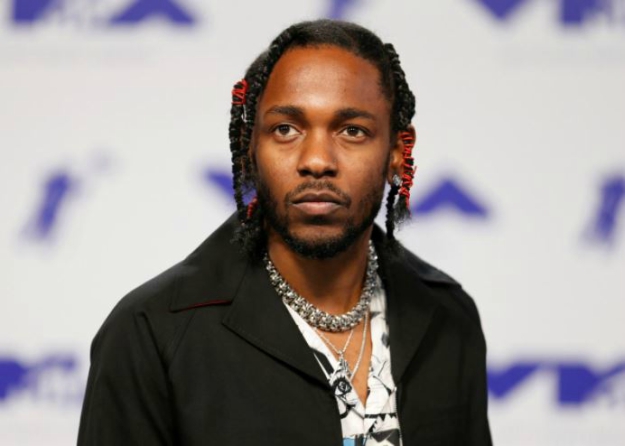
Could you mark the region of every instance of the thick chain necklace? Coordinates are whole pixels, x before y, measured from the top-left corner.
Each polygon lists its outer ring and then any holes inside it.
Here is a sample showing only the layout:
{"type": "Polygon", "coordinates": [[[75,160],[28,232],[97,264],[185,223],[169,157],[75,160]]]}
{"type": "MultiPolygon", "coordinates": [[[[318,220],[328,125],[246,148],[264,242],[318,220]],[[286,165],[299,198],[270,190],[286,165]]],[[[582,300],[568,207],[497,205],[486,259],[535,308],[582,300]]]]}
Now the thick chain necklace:
{"type": "Polygon", "coordinates": [[[332,332],[345,332],[357,326],[363,319],[368,310],[371,299],[376,289],[377,283],[376,277],[378,265],[376,252],[371,241],[369,241],[367,268],[363,289],[358,303],[349,311],[340,315],[333,315],[317,308],[296,292],[291,287],[279,273],[265,252],[264,260],[265,266],[269,274],[270,281],[281,298],[288,305],[313,327],[323,331],[332,332]]]}

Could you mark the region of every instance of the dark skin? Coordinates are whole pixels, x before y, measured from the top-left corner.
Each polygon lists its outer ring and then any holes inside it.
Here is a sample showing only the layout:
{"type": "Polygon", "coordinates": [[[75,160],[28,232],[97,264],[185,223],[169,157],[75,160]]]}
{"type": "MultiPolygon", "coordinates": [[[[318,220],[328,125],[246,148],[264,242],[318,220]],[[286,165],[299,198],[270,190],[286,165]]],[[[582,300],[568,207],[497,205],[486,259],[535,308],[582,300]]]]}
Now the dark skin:
{"type": "MultiPolygon", "coordinates": [[[[258,179],[266,185],[277,203],[276,212],[288,221],[291,235],[308,243],[316,244],[342,236],[348,223],[359,225],[372,210],[371,196],[381,196],[385,182],[390,182],[394,173],[401,173],[403,143],[398,133],[392,135],[390,124],[391,103],[380,87],[378,70],[373,64],[338,47],[324,46],[315,48],[296,48],[288,50],[275,65],[258,105],[251,155],[258,179]],[[309,189],[293,194],[294,190],[303,183],[322,184],[332,183],[333,189],[309,189]]],[[[281,274],[295,290],[318,308],[332,314],[342,314],[352,308],[360,298],[367,261],[368,244],[373,226],[368,226],[346,250],[326,259],[311,259],[296,253],[271,226],[267,225],[269,256],[281,274]]],[[[366,402],[368,372],[371,355],[371,338],[367,335],[365,352],[359,369],[352,381],[361,402],[366,402]]],[[[346,352],[346,358],[352,370],[356,363],[362,339],[364,324],[360,323],[346,352]]],[[[338,348],[343,348],[350,331],[342,333],[323,333],[338,348]]]]}

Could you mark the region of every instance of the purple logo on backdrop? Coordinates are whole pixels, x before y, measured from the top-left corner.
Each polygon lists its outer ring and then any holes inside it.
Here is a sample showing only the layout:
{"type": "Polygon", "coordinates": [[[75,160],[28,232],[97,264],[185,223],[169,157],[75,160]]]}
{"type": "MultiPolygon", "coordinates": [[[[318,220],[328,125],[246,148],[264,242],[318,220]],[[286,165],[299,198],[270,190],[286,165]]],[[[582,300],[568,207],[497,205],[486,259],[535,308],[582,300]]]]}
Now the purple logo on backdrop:
{"type": "MultiPolygon", "coordinates": [[[[221,195],[227,197],[231,203],[234,203],[234,195],[232,177],[231,173],[225,171],[215,170],[208,168],[203,173],[203,179],[210,187],[216,187],[220,191],[221,195]]],[[[252,198],[253,192],[249,192],[244,198],[247,202],[252,198]]]]}
{"type": "Polygon", "coordinates": [[[415,198],[416,203],[412,208],[413,213],[417,216],[434,214],[445,209],[450,210],[461,215],[473,217],[486,218],[490,215],[486,206],[477,197],[472,194],[456,180],[452,178],[443,178],[440,182],[424,194],[415,198]]]}
{"type": "Polygon", "coordinates": [[[588,238],[592,240],[609,246],[614,244],[619,214],[623,207],[625,196],[625,175],[615,175],[606,179],[601,186],[599,204],[594,214],[594,218],[587,234],[588,238]]]}
{"type": "Polygon", "coordinates": [[[79,403],[82,399],[84,382],[78,372],[77,361],[73,355],[50,355],[39,361],[27,363],[12,357],[0,357],[0,404],[6,403],[15,397],[26,396],[36,400],[44,400],[57,403],[79,403]]]}
{"type": "Polygon", "coordinates": [[[556,392],[556,404],[563,406],[581,406],[593,403],[599,400],[606,401],[611,405],[625,405],[625,361],[607,366],[595,367],[583,362],[522,361],[513,363],[506,367],[496,367],[490,366],[488,370],[488,384],[490,397],[494,400],[505,400],[512,397],[516,392],[521,391],[524,385],[532,379],[543,379],[547,376],[555,378],[556,392]],[[538,376],[540,372],[545,372],[538,376]]]}
{"type": "Polygon", "coordinates": [[[53,240],[70,204],[74,201],[78,191],[83,192],[84,186],[93,186],[97,177],[96,174],[109,171],[112,165],[112,161],[106,152],[96,153],[86,160],[86,164],[79,168],[71,169],[67,167],[54,169],[45,175],[40,185],[39,195],[36,199],[33,210],[21,235],[37,242],[53,240]]]}
{"type": "MultiPolygon", "coordinates": [[[[444,178],[424,194],[422,194],[412,199],[417,203],[411,208],[416,216],[432,215],[445,210],[467,217],[489,218],[490,212],[484,203],[465,188],[457,180],[450,178],[444,178]]],[[[217,189],[223,195],[228,197],[231,202],[233,201],[232,176],[229,172],[207,168],[203,173],[203,179],[209,186],[217,189]]],[[[246,199],[252,198],[248,196],[246,199]]]]}
{"type": "MultiPolygon", "coordinates": [[[[624,9],[625,3],[621,0],[560,0],[552,2],[558,5],[559,10],[558,15],[559,20],[564,26],[571,26],[580,25],[599,16],[607,17],[611,22],[615,19],[625,19],[624,9]]],[[[502,21],[506,21],[513,17],[520,7],[536,2],[533,0],[470,0],[478,3],[494,17],[498,20],[502,21]]]]}
{"type": "Polygon", "coordinates": [[[187,8],[183,6],[179,0],[127,0],[120,8],[117,2],[113,2],[109,11],[102,13],[107,3],[111,3],[110,0],[89,1],[79,0],[12,0],[13,4],[11,20],[17,25],[28,25],[44,21],[53,17],[63,22],[78,23],[90,22],[94,24],[115,26],[120,25],[130,25],[137,24],[150,19],[159,19],[174,25],[195,25],[196,19],[187,8]]]}
{"type": "Polygon", "coordinates": [[[506,20],[520,6],[526,2],[526,0],[475,0],[480,3],[499,20],[506,20]]]}
{"type": "Polygon", "coordinates": [[[57,225],[61,211],[66,203],[68,198],[76,188],[77,180],[70,175],[70,173],[64,170],[60,170],[49,175],[44,182],[43,185],[40,198],[36,208],[35,213],[27,227],[27,235],[38,240],[48,239],[53,235],[53,230],[57,225]]]}
{"type": "Polygon", "coordinates": [[[232,175],[228,172],[206,168],[203,173],[203,178],[207,184],[214,186],[224,195],[228,196],[233,197],[233,188],[232,175]]]}
{"type": "Polygon", "coordinates": [[[330,0],[329,10],[326,15],[329,18],[339,20],[345,19],[350,8],[360,3],[363,0],[330,0]]]}

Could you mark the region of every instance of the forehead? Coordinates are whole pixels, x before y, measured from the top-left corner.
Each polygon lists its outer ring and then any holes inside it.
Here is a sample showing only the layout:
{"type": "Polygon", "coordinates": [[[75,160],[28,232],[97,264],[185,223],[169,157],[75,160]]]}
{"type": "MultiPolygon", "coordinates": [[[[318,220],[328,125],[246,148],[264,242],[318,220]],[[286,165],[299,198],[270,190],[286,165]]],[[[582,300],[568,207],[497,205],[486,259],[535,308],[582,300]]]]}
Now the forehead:
{"type": "Polygon", "coordinates": [[[380,74],[376,66],[370,62],[344,49],[332,46],[290,48],[277,62],[268,80],[259,105],[261,109],[278,104],[304,105],[310,107],[342,108],[353,107],[370,110],[375,114],[388,114],[390,107],[380,84],[380,74]]]}

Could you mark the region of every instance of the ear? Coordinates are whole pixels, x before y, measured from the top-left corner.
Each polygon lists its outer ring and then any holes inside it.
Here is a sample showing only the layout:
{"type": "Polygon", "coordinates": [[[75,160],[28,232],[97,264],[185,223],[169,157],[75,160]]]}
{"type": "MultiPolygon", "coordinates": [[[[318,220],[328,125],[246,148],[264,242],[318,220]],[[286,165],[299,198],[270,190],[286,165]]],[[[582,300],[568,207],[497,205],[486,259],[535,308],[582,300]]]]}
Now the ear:
{"type": "Polygon", "coordinates": [[[403,171],[403,167],[405,144],[402,134],[408,132],[414,141],[416,141],[416,132],[413,125],[409,125],[406,129],[396,132],[394,144],[391,146],[389,160],[389,164],[387,172],[387,182],[392,185],[392,179],[394,175],[399,175],[401,178],[403,171]]]}

